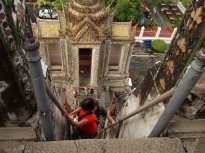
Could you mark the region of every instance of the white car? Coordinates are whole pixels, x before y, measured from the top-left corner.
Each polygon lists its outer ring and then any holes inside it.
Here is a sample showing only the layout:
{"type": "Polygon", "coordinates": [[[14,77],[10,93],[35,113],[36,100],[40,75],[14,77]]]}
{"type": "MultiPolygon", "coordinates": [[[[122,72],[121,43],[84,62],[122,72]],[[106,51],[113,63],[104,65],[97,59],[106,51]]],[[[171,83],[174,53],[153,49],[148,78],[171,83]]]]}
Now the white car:
{"type": "Polygon", "coordinates": [[[45,19],[57,19],[58,17],[58,13],[54,12],[51,8],[51,10],[45,9],[43,9],[39,11],[39,17],[45,19]]]}

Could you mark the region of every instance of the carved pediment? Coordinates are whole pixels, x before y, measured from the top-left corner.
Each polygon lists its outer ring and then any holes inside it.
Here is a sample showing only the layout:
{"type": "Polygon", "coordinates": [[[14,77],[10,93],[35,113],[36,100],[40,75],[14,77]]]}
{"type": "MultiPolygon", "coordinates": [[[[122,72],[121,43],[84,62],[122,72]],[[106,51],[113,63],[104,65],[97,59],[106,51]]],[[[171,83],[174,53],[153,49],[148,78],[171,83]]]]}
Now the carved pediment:
{"type": "Polygon", "coordinates": [[[80,31],[79,35],[76,37],[76,41],[81,42],[90,42],[88,43],[92,42],[96,42],[99,41],[99,37],[95,34],[98,34],[94,31],[93,30],[93,29],[87,26],[81,31],[80,31]]]}
{"type": "Polygon", "coordinates": [[[79,42],[100,42],[101,40],[104,36],[104,34],[103,34],[101,29],[94,23],[88,18],[86,18],[86,19],[77,25],[76,28],[73,29],[72,33],[74,37],[74,41],[79,42]]]}
{"type": "Polygon", "coordinates": [[[98,35],[98,37],[103,37],[104,35],[102,31],[101,27],[97,26],[92,20],[91,21],[89,17],[87,17],[77,25],[71,30],[72,32],[72,34],[75,38],[75,40],[79,40],[79,37],[85,37],[81,35],[88,29],[92,29],[91,31],[95,32],[94,33],[94,35],[98,35]]]}

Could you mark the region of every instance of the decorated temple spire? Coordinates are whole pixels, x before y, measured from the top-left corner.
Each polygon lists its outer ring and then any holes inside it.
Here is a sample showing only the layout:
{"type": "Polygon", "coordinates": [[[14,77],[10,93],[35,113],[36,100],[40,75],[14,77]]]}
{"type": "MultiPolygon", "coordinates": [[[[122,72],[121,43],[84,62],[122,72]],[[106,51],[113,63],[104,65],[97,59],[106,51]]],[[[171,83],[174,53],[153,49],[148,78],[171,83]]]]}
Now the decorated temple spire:
{"type": "MultiPolygon", "coordinates": [[[[97,0],[71,0],[68,4],[66,15],[68,19],[68,21],[66,18],[67,26],[67,31],[69,39],[75,41],[75,42],[79,42],[82,37],[84,37],[85,30],[89,33],[93,33],[96,38],[95,42],[101,42],[104,36],[103,30],[104,31],[105,30],[104,23],[105,19],[108,18],[109,13],[109,9],[105,8],[101,1],[97,0]]],[[[91,35],[88,37],[91,38],[91,35]]]]}
{"type": "Polygon", "coordinates": [[[87,0],[83,1],[79,0],[72,0],[69,2],[68,11],[67,9],[70,19],[73,21],[74,25],[78,22],[82,20],[87,16],[92,20],[95,21],[100,22],[98,21],[105,17],[106,17],[108,13],[108,10],[104,8],[103,4],[99,1],[95,0],[87,0]]]}

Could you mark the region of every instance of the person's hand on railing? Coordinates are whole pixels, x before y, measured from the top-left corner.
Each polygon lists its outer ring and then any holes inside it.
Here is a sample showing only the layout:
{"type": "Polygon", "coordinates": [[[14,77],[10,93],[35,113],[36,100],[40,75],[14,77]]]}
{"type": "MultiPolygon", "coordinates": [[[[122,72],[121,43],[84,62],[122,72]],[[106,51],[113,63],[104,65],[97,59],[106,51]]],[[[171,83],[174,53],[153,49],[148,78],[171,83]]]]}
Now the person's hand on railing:
{"type": "Polygon", "coordinates": [[[64,103],[63,106],[63,108],[67,111],[69,107],[70,106],[66,103],[64,103]]]}
{"type": "Polygon", "coordinates": [[[75,118],[79,115],[75,114],[72,114],[74,115],[69,114],[69,116],[73,117],[71,118],[75,118]]]}
{"type": "Polygon", "coordinates": [[[70,115],[66,113],[67,114],[63,113],[62,112],[62,116],[66,117],[66,118],[70,115]]]}
{"type": "Polygon", "coordinates": [[[67,118],[65,119],[68,119],[70,121],[75,119],[70,115],[67,113],[65,114],[61,114],[65,117],[67,118]]]}
{"type": "Polygon", "coordinates": [[[113,120],[111,122],[112,128],[114,128],[114,126],[116,122],[117,121],[113,120]]]}
{"type": "Polygon", "coordinates": [[[117,122],[114,120],[111,122],[112,124],[113,125],[117,122]]]}

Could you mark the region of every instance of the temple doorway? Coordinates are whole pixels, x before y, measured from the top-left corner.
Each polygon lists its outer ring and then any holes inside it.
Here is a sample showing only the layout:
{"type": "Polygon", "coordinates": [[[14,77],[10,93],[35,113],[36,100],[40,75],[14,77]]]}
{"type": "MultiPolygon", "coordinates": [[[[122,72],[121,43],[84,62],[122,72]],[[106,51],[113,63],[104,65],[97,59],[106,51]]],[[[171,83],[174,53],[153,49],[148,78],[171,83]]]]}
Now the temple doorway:
{"type": "Polygon", "coordinates": [[[79,86],[83,87],[88,86],[90,85],[91,71],[92,55],[92,49],[90,48],[79,48],[79,86]]]}

